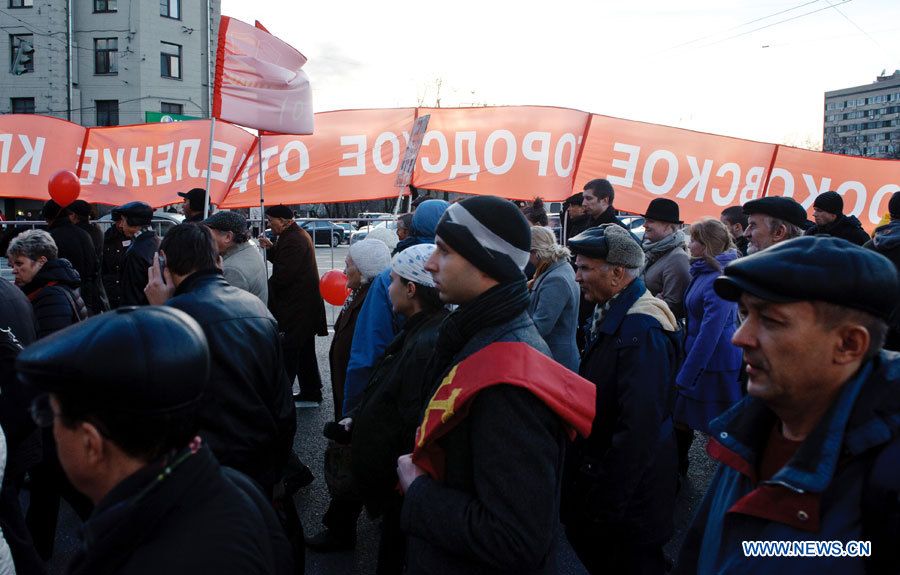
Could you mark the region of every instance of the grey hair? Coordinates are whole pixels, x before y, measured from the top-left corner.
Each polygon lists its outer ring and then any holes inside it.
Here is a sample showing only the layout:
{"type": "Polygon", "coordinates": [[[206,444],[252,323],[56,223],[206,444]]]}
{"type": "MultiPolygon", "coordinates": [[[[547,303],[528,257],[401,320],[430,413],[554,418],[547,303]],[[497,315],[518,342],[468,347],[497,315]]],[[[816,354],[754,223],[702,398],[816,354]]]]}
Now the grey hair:
{"type": "Polygon", "coordinates": [[[636,268],[624,268],[627,276],[631,279],[636,279],[640,276],[642,272],[642,267],[636,268]]]}
{"type": "Polygon", "coordinates": [[[44,230],[33,229],[24,231],[13,239],[10,243],[7,250],[7,257],[13,258],[17,256],[24,256],[36,261],[42,256],[47,258],[47,260],[52,260],[58,258],[58,248],[52,236],[44,230]]]}
{"type": "Polygon", "coordinates": [[[571,253],[567,247],[559,245],[556,241],[556,236],[549,228],[538,226],[531,227],[532,242],[531,249],[535,254],[539,261],[547,261],[556,262],[571,259],[571,253]]]}
{"type": "Polygon", "coordinates": [[[771,216],[766,216],[765,219],[771,233],[780,226],[784,226],[786,235],[785,240],[791,239],[802,236],[804,232],[801,228],[793,224],[779,218],[771,216]]]}

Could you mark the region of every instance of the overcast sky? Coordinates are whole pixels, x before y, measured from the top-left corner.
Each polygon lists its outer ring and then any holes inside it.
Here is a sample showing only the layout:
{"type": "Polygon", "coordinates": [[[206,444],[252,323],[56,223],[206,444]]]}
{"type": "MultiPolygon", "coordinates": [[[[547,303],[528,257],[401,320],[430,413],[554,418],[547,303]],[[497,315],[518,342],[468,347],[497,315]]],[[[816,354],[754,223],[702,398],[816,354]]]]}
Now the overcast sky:
{"type": "Polygon", "coordinates": [[[800,145],[822,143],[823,92],[873,82],[882,71],[900,69],[900,0],[604,0],[600,1],[456,0],[452,3],[423,0],[297,2],[293,0],[222,0],[222,13],[251,23],[256,19],[308,57],[306,68],[313,84],[316,110],[434,105],[439,94],[441,106],[530,104],[569,107],[597,113],[764,141],[800,145]]]}

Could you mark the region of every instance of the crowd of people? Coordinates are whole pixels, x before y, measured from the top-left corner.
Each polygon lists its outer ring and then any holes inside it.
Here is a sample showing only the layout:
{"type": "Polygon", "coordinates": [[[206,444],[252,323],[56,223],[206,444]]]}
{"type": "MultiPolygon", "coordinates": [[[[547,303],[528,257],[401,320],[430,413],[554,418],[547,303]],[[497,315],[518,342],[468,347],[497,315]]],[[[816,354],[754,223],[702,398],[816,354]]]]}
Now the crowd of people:
{"type": "Polygon", "coordinates": [[[596,178],[565,202],[559,238],[550,227],[542,200],[521,208],[505,199],[483,195],[452,203],[427,198],[398,219],[397,234],[379,228],[349,248],[345,262],[348,294],[333,327],[328,356],[330,381],[322,382],[314,343],[328,332],[313,243],[286,206],[271,206],[264,212],[270,232],[253,241],[245,217],[225,210],[203,218],[206,195],[200,188],[183,193],[186,221],[159,237],[151,225],[153,207],[136,201],[115,208],[106,233],[90,222],[90,204],[45,204],[47,228],[22,231],[5,251],[16,282],[0,281],[0,474],[0,573],[46,574],[62,498],[83,521],[68,574],[190,573],[303,574],[307,548],[323,553],[355,549],[360,513],[381,519],[376,573],[559,573],[560,544],[567,541],[589,573],[900,573],[900,287],[900,191],[890,198],[888,219],[870,237],[833,191],[815,197],[812,223],[801,205],[789,197],[763,197],[686,224],[675,201],[656,197],[642,214],[643,238],[617,215],[611,182],[596,178]],[[319,530],[301,526],[295,496],[313,476],[294,451],[298,401],[319,405],[329,386],[334,407],[326,425],[325,477],[331,499],[319,530]],[[687,478],[692,443],[700,441],[718,468],[676,558],[662,551],[673,534],[676,496],[687,478]],[[867,556],[749,557],[744,546],[747,541],[872,542],[867,556]]]}

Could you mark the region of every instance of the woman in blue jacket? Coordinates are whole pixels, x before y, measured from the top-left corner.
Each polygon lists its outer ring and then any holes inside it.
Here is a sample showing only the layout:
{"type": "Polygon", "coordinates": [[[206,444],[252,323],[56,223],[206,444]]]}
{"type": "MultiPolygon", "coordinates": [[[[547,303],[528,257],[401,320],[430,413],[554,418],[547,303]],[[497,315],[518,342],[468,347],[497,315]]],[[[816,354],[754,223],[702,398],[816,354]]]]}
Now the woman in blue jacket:
{"type": "Polygon", "coordinates": [[[693,439],[693,429],[708,434],[709,423],[741,398],[741,386],[739,380],[742,352],[730,342],[737,326],[737,308],[735,303],[722,300],[713,290],[713,282],[727,264],[736,259],[738,255],[727,229],[721,222],[707,217],[691,226],[689,249],[692,258],[690,272],[692,278],[684,298],[686,318],[685,360],[676,378],[677,395],[674,416],[676,424],[679,453],[679,470],[684,476],[688,465],[688,452],[693,439]]]}

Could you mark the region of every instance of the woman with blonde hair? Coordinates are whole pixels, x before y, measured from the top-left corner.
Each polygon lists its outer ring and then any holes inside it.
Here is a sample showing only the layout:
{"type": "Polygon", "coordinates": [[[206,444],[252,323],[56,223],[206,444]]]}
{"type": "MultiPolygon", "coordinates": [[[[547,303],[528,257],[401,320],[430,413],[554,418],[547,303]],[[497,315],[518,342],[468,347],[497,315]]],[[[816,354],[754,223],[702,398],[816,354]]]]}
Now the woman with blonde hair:
{"type": "Polygon", "coordinates": [[[679,453],[679,469],[683,475],[687,470],[689,449],[693,439],[693,429],[708,434],[708,424],[741,398],[741,386],[739,380],[742,352],[730,342],[737,326],[737,305],[723,300],[713,291],[713,281],[719,276],[726,265],[737,258],[738,254],[727,228],[719,220],[704,218],[692,225],[690,231],[691,281],[684,297],[686,319],[685,360],[676,378],[677,394],[674,417],[676,423],[679,453]]]}
{"type": "Polygon", "coordinates": [[[574,270],[569,262],[571,255],[569,249],[558,244],[554,234],[549,228],[536,226],[531,228],[532,236],[532,244],[530,260],[536,271],[532,279],[528,283],[531,294],[529,313],[539,332],[549,347],[554,360],[571,370],[577,372],[580,360],[576,342],[579,298],[579,288],[575,280],[574,270]]]}

